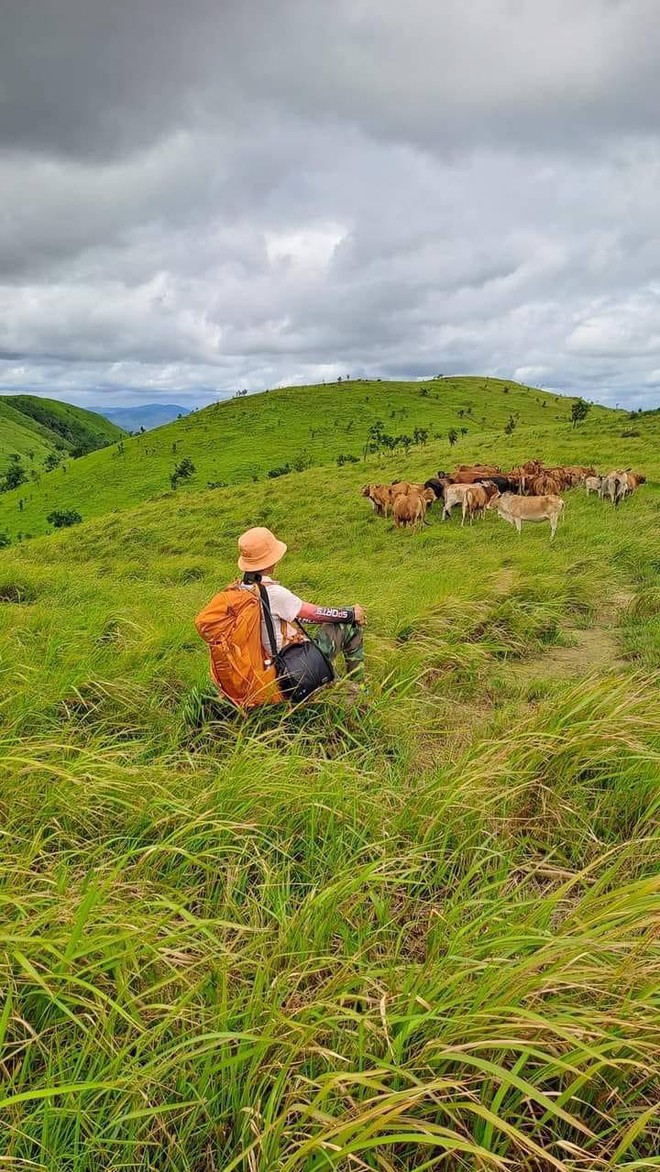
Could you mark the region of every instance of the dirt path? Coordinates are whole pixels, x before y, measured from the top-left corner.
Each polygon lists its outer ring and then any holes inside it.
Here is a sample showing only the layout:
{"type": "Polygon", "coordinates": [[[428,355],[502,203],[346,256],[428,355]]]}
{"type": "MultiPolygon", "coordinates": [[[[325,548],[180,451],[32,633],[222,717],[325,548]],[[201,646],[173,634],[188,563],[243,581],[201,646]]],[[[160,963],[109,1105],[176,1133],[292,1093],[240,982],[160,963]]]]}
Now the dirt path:
{"type": "Polygon", "coordinates": [[[633,596],[626,592],[618,592],[611,595],[606,606],[602,609],[594,626],[586,629],[572,627],[564,628],[564,635],[571,640],[571,646],[551,646],[544,654],[509,666],[516,679],[527,681],[534,679],[541,675],[556,678],[567,678],[623,668],[626,662],[622,659],[617,634],[620,614],[633,596]]]}

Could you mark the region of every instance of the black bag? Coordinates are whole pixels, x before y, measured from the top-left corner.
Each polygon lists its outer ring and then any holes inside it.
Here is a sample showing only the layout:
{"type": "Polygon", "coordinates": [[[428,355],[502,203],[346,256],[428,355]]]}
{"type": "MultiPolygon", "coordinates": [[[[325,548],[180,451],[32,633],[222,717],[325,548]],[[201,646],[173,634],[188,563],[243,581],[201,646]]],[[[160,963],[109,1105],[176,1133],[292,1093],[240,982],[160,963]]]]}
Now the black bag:
{"type": "MultiPolygon", "coordinates": [[[[305,642],[288,644],[278,652],[269,600],[266,588],[259,583],[259,591],[264,612],[264,617],[276,671],[279,688],[286,699],[295,704],[303,701],[321,688],[333,682],[335,674],[332,664],[317,645],[306,635],[305,642]]],[[[302,632],[302,624],[297,623],[302,632]]]]}

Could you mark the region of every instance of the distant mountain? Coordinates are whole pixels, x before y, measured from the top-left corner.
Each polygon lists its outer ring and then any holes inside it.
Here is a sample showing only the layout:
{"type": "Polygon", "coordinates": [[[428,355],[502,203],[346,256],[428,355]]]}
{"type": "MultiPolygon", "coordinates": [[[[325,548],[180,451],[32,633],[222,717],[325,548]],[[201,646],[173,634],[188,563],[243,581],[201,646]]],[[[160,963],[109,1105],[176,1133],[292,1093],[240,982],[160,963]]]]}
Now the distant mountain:
{"type": "Polygon", "coordinates": [[[128,431],[135,431],[143,427],[147,430],[172,422],[179,417],[189,414],[189,409],[179,405],[166,403],[155,403],[141,406],[123,407],[110,407],[106,409],[102,409],[100,413],[107,419],[128,431]]]}
{"type": "Polygon", "coordinates": [[[121,439],[124,430],[101,415],[67,403],[31,395],[19,394],[0,396],[0,473],[6,468],[12,457],[26,458],[37,469],[52,452],[74,456],[85,455],[121,439]]]}

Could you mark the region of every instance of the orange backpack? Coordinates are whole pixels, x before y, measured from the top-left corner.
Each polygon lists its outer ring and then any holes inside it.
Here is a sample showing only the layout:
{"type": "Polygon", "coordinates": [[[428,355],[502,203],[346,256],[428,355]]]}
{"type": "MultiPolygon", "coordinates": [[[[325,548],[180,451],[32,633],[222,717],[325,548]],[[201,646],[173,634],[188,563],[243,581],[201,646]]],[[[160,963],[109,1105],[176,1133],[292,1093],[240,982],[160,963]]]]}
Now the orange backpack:
{"type": "Polygon", "coordinates": [[[246,709],[269,703],[283,702],[283,698],[277,683],[275,665],[265,659],[261,636],[261,602],[258,594],[249,588],[240,588],[237,582],[217,594],[195,618],[195,626],[200,636],[209,645],[211,675],[219,690],[237,707],[246,709]]]}

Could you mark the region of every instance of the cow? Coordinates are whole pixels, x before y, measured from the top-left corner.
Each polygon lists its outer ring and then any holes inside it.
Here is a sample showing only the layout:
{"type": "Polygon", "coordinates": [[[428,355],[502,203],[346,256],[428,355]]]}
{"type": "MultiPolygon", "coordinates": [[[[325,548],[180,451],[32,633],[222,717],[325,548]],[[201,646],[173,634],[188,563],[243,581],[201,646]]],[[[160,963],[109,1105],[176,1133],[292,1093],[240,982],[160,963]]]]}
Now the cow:
{"type": "Polygon", "coordinates": [[[450,516],[452,508],[459,504],[463,505],[463,500],[466,493],[472,486],[471,484],[456,484],[452,483],[446,487],[444,495],[444,504],[442,516],[442,522],[450,516]]]}
{"type": "Polygon", "coordinates": [[[442,481],[461,484],[474,483],[486,477],[494,475],[500,474],[501,470],[496,466],[482,465],[460,465],[453,473],[449,473],[439,470],[437,474],[437,478],[442,481]]]}
{"type": "Polygon", "coordinates": [[[430,478],[424,482],[424,489],[430,489],[434,494],[436,499],[439,500],[443,499],[446,486],[449,483],[445,477],[441,478],[430,478]]]}
{"type": "Polygon", "coordinates": [[[544,472],[530,481],[529,487],[530,495],[538,497],[549,495],[558,495],[562,486],[557,478],[553,476],[548,472],[544,472]]]}
{"type": "Polygon", "coordinates": [[[628,490],[628,473],[620,470],[615,470],[608,474],[602,478],[600,493],[601,498],[609,498],[613,505],[618,506],[628,490]]]}
{"type": "Polygon", "coordinates": [[[391,503],[389,486],[372,484],[363,486],[361,490],[361,495],[370,500],[374,514],[381,516],[387,516],[391,507],[391,503]]]}
{"type": "Polygon", "coordinates": [[[571,476],[568,469],[562,466],[558,466],[546,470],[541,476],[550,476],[556,482],[559,491],[566,489],[571,487],[571,476]]]}
{"type": "MultiPolygon", "coordinates": [[[[488,482],[493,484],[500,493],[509,492],[518,492],[520,486],[519,481],[507,474],[494,474],[487,478],[488,482]]],[[[485,479],[482,483],[486,483],[485,479]]]]}
{"type": "Polygon", "coordinates": [[[394,524],[396,528],[420,525],[424,523],[427,506],[435,499],[432,489],[421,492],[400,493],[394,503],[394,524]]]}
{"type": "Polygon", "coordinates": [[[587,496],[592,492],[600,494],[603,477],[596,475],[585,476],[584,484],[587,496]]]}
{"type": "Polygon", "coordinates": [[[642,484],[646,482],[646,477],[641,474],[629,471],[625,474],[627,485],[627,492],[631,493],[642,484]]]}
{"type": "Polygon", "coordinates": [[[573,486],[583,485],[587,477],[592,477],[597,475],[596,469],[591,466],[569,466],[566,470],[571,476],[573,486]]]}
{"type": "Polygon", "coordinates": [[[551,529],[551,540],[554,539],[560,515],[564,507],[564,501],[560,497],[553,495],[525,498],[506,493],[492,497],[487,508],[496,508],[500,517],[516,528],[519,535],[521,535],[523,522],[541,522],[548,519],[551,529]]]}
{"type": "Polygon", "coordinates": [[[486,508],[490,499],[499,493],[493,482],[487,480],[481,483],[468,486],[463,498],[462,507],[462,527],[467,513],[471,525],[475,516],[479,515],[484,519],[486,508]]]}

